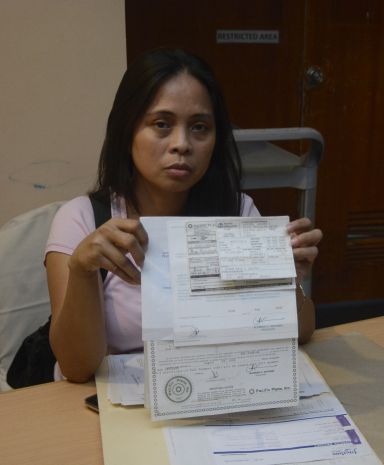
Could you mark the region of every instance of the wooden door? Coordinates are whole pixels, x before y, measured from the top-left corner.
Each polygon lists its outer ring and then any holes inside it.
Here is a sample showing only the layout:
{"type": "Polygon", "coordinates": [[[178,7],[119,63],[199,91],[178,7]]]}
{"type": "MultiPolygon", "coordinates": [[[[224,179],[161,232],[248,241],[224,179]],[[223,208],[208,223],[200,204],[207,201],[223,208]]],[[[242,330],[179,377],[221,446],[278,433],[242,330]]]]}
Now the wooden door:
{"type": "Polygon", "coordinates": [[[240,127],[274,127],[297,124],[300,120],[301,108],[301,83],[304,0],[214,0],[209,0],[200,6],[193,2],[178,0],[142,0],[138,2],[126,0],[126,11],[127,57],[129,61],[139,53],[158,46],[173,46],[185,48],[203,58],[211,65],[222,86],[232,118],[232,123],[240,127]],[[279,30],[281,41],[277,44],[216,44],[216,30],[279,30]]]}
{"type": "MultiPolygon", "coordinates": [[[[311,126],[322,132],[326,141],[326,153],[320,169],[318,182],[317,223],[324,231],[325,236],[314,272],[313,295],[316,303],[383,298],[384,279],[384,214],[383,195],[380,189],[384,182],[381,134],[384,128],[382,108],[384,79],[383,12],[380,0],[337,0],[234,0],[206,1],[202,9],[192,2],[176,0],[143,0],[139,2],[126,0],[127,56],[129,61],[141,52],[157,46],[178,46],[190,50],[208,61],[215,71],[224,92],[233,124],[243,128],[311,126]],[[279,42],[271,44],[250,43],[220,44],[215,41],[217,30],[279,30],[279,42]],[[304,73],[309,66],[317,66],[324,74],[324,82],[317,86],[309,85],[304,73]]],[[[292,189],[251,192],[262,214],[289,214],[296,217],[297,193],[292,189]]]]}
{"type": "Polygon", "coordinates": [[[380,0],[362,0],[358,1],[342,0],[309,0],[307,4],[304,71],[310,66],[316,65],[324,72],[324,82],[317,87],[305,87],[303,107],[303,124],[317,128],[323,135],[326,141],[326,150],[324,159],[320,166],[317,196],[317,222],[324,229],[325,235],[320,257],[314,271],[314,295],[318,302],[384,299],[384,66],[384,3],[380,0]]]}

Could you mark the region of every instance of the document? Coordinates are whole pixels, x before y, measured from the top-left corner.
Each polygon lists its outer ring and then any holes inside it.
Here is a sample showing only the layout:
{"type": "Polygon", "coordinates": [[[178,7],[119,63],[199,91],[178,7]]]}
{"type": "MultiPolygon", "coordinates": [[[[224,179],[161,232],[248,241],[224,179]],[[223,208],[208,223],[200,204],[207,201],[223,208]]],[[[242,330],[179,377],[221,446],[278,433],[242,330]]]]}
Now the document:
{"type": "MultiPolygon", "coordinates": [[[[247,222],[248,218],[221,219],[180,219],[167,222],[168,230],[169,252],[174,313],[173,320],[173,338],[176,346],[216,344],[277,339],[288,339],[297,336],[296,294],[294,288],[294,265],[289,272],[283,271],[285,282],[274,282],[272,278],[276,278],[276,270],[266,271],[263,276],[269,281],[261,286],[252,284],[252,288],[242,280],[226,281],[221,279],[219,271],[220,266],[217,248],[216,233],[220,225],[228,224],[228,230],[239,224],[251,226],[256,221],[247,222]],[[288,279],[287,274],[292,274],[288,279]]],[[[253,258],[254,268],[258,268],[257,259],[253,258]]],[[[286,260],[283,253],[282,269],[286,260]]],[[[291,247],[288,254],[292,255],[291,247]]]]}
{"type": "Polygon", "coordinates": [[[257,424],[249,424],[222,426],[190,426],[167,428],[166,435],[172,464],[183,465],[190,465],[198,463],[202,465],[242,465],[246,464],[275,465],[291,463],[308,463],[326,460],[331,462],[335,459],[343,459],[343,463],[348,463],[345,459],[349,457],[358,458],[361,463],[373,463],[365,460],[372,458],[372,450],[356,426],[348,415],[335,416],[257,424]],[[193,456],[193,462],[188,458],[193,456]]]}
{"type": "Polygon", "coordinates": [[[306,397],[300,398],[299,405],[290,407],[229,414],[207,419],[202,424],[191,426],[179,426],[168,427],[164,429],[171,465],[241,465],[248,464],[275,465],[284,464],[359,465],[382,465],[357,427],[305,353],[299,349],[300,383],[300,391],[305,393],[306,397]],[[314,394],[309,396],[311,389],[314,394]]]}
{"type": "Polygon", "coordinates": [[[172,294],[169,261],[167,226],[167,221],[171,219],[166,217],[142,217],[141,221],[149,236],[149,241],[144,263],[141,273],[142,320],[142,335],[143,341],[158,340],[173,340],[173,298],[172,294]]]}
{"type": "Polygon", "coordinates": [[[233,218],[189,219],[183,221],[182,228],[178,232],[179,237],[185,236],[191,293],[193,294],[240,292],[259,289],[278,289],[282,286],[295,284],[293,279],[296,275],[292,251],[286,228],[288,217],[260,217],[256,218],[233,218]]]}
{"type": "Polygon", "coordinates": [[[152,419],[156,420],[214,415],[226,413],[297,405],[299,397],[299,387],[297,361],[297,339],[285,340],[205,346],[175,347],[172,341],[152,341],[147,344],[146,351],[148,355],[149,379],[149,391],[152,419]]]}
{"type": "Polygon", "coordinates": [[[109,374],[108,381],[108,398],[113,404],[130,405],[139,405],[144,403],[144,357],[143,353],[136,353],[134,354],[128,354],[110,355],[107,357],[109,374]]]}
{"type": "MultiPolygon", "coordinates": [[[[294,276],[278,281],[273,279],[241,281],[224,281],[208,267],[217,267],[218,255],[215,244],[214,251],[216,265],[212,265],[212,257],[209,257],[209,246],[204,246],[205,253],[204,259],[196,257],[208,269],[202,270],[195,262],[192,266],[188,260],[188,249],[192,254],[195,249],[185,231],[190,229],[185,218],[179,218],[176,222],[174,217],[142,217],[141,220],[150,237],[144,265],[142,269],[142,314],[143,340],[175,340],[176,345],[185,345],[232,342],[297,337],[296,304],[294,276]],[[174,266],[172,282],[170,271],[170,246],[172,254],[177,256],[172,259],[174,266]]],[[[207,218],[192,218],[201,224],[207,223],[207,218]]],[[[257,259],[252,261],[257,265],[257,259]]]]}
{"type": "MultiPolygon", "coordinates": [[[[212,423],[218,423],[253,422],[268,420],[272,421],[276,419],[302,419],[322,415],[334,416],[345,414],[345,410],[333,394],[323,379],[313,367],[307,356],[299,349],[298,354],[300,403],[296,406],[280,408],[266,409],[259,411],[241,412],[240,414],[232,413],[212,419],[212,423]]],[[[109,355],[107,358],[109,375],[108,380],[108,398],[113,404],[130,405],[144,404],[144,353],[133,354],[109,355]]]]}
{"type": "Polygon", "coordinates": [[[329,393],[330,389],[324,379],[314,367],[313,363],[305,352],[301,349],[299,349],[298,356],[298,361],[300,369],[299,371],[300,375],[300,399],[310,397],[317,396],[324,393],[329,393]]]}
{"type": "Polygon", "coordinates": [[[294,419],[297,420],[322,416],[332,416],[343,415],[347,413],[342,405],[332,392],[323,378],[313,364],[308,356],[303,350],[299,348],[298,353],[299,381],[299,391],[300,399],[298,405],[289,407],[268,409],[257,411],[235,413],[224,415],[211,420],[211,423],[216,422],[229,424],[238,423],[258,423],[267,421],[269,422],[294,419]]]}
{"type": "Polygon", "coordinates": [[[239,218],[147,218],[141,220],[149,235],[149,244],[142,272],[142,293],[143,339],[145,343],[145,389],[153,420],[203,416],[297,405],[299,394],[297,362],[297,324],[294,265],[292,252],[285,226],[288,221],[286,217],[257,219],[239,218]],[[229,263],[234,261],[229,250],[231,239],[248,272],[245,276],[235,266],[230,270],[229,263]],[[251,259],[246,258],[249,248],[257,248],[251,259]],[[225,275],[229,280],[222,278],[220,268],[222,262],[225,275]],[[238,243],[248,240],[248,245],[243,247],[238,243]],[[218,229],[225,229],[225,233],[218,233],[218,229]]]}
{"type": "Polygon", "coordinates": [[[298,420],[322,416],[334,416],[346,414],[344,407],[332,393],[324,393],[317,396],[300,398],[298,405],[281,408],[273,408],[262,410],[246,412],[227,414],[207,420],[205,424],[241,424],[271,423],[278,421],[298,420]]]}
{"type": "Polygon", "coordinates": [[[289,217],[268,217],[246,218],[231,220],[219,220],[216,229],[217,244],[220,266],[220,277],[224,280],[256,280],[273,279],[280,280],[295,277],[296,273],[289,234],[287,233],[286,226],[289,222],[289,217]]]}

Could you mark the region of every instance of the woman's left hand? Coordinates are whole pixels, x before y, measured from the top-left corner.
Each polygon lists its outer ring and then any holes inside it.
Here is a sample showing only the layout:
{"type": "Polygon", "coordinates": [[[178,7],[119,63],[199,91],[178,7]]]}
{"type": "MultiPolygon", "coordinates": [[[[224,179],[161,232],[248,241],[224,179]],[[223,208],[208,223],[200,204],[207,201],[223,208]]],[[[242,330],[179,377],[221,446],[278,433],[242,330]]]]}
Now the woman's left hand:
{"type": "Polygon", "coordinates": [[[301,218],[290,222],[287,226],[287,230],[291,238],[291,241],[296,268],[298,282],[301,282],[304,277],[309,275],[314,261],[318,254],[317,244],[321,241],[323,234],[320,229],[313,229],[312,222],[307,218],[301,218]]]}

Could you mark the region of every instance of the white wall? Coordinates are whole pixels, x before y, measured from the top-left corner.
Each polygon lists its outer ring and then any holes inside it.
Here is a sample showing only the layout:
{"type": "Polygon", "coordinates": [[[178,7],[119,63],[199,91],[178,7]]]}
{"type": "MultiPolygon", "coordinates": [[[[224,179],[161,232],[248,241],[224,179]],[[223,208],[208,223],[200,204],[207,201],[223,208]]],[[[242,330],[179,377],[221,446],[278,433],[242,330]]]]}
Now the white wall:
{"type": "Polygon", "coordinates": [[[118,84],[126,66],[124,0],[0,0],[0,221],[0,225],[17,214],[53,201],[68,199],[85,192],[94,182],[98,158],[105,131],[106,122],[118,84]]]}

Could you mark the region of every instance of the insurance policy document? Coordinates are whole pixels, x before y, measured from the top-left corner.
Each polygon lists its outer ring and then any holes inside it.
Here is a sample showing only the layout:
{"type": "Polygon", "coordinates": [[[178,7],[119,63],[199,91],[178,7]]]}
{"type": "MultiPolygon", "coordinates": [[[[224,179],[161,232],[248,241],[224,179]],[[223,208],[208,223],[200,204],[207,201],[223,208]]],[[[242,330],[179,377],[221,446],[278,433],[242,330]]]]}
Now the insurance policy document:
{"type": "MultiPolygon", "coordinates": [[[[233,218],[209,219],[141,218],[150,238],[142,275],[143,339],[149,341],[146,345],[150,401],[153,419],[179,418],[293,405],[298,402],[297,357],[297,329],[293,258],[285,228],[288,218],[241,221],[246,219],[233,218]],[[247,247],[258,249],[260,257],[264,257],[264,266],[252,266],[252,262],[258,262],[254,254],[252,260],[248,260],[246,280],[237,269],[229,270],[228,262],[222,266],[229,280],[220,277],[220,261],[231,261],[230,235],[236,243],[252,238],[247,247]],[[205,264],[209,267],[203,272],[208,275],[209,287],[207,294],[201,289],[202,274],[196,269],[205,264]],[[279,259],[281,254],[282,277],[279,277],[279,259]],[[218,228],[225,229],[225,235],[217,235],[218,228]],[[212,277],[211,268],[216,266],[216,275],[212,277]],[[211,289],[214,281],[216,288],[211,289]]],[[[247,252],[239,246],[238,253],[243,255],[244,266],[247,252]]]]}
{"type": "MultiPolygon", "coordinates": [[[[221,415],[220,418],[215,418],[215,422],[229,423],[246,422],[252,422],[256,420],[289,419],[307,418],[320,415],[325,416],[346,414],[345,410],[333,395],[331,395],[329,387],[314,368],[307,357],[299,349],[298,354],[299,378],[299,389],[300,401],[299,405],[287,408],[276,408],[272,410],[252,411],[248,413],[221,415]]],[[[135,405],[144,403],[144,354],[140,353],[133,354],[107,355],[108,367],[108,398],[113,404],[135,405]]],[[[219,374],[215,372],[213,378],[219,374]]]]}
{"type": "MultiPolygon", "coordinates": [[[[236,263],[228,251],[229,236],[219,241],[220,254],[216,242],[216,232],[223,221],[207,222],[207,218],[192,220],[169,218],[143,217],[142,222],[150,237],[145,263],[142,272],[142,308],[143,340],[173,339],[176,345],[213,344],[297,337],[296,298],[294,288],[295,272],[292,253],[285,228],[287,217],[279,217],[279,227],[266,223],[265,218],[244,218],[226,219],[226,234],[230,231],[229,225],[247,225],[249,237],[260,233],[258,258],[253,251],[252,259],[246,259],[246,250],[239,251],[248,262],[248,276],[263,271],[262,279],[238,279],[238,270],[229,271],[227,265],[223,265],[226,275],[230,272],[234,280],[221,279],[219,261],[236,263]],[[285,278],[276,278],[276,270],[281,265],[285,278]],[[264,263],[268,258],[273,264],[267,274],[264,263]]],[[[245,242],[244,233],[242,238],[234,237],[234,242],[245,242]]]]}
{"type": "Polygon", "coordinates": [[[379,463],[366,440],[348,415],[337,415],[299,420],[277,421],[269,423],[241,424],[222,426],[208,425],[204,426],[172,428],[167,431],[172,442],[170,450],[171,464],[184,465],[224,465],[228,464],[235,465],[253,464],[264,465],[275,465],[291,463],[313,463],[320,464],[324,461],[339,463],[337,459],[342,459],[345,464],[379,463]],[[349,463],[347,458],[353,458],[349,463]],[[171,448],[173,444],[177,450],[171,448]]]}
{"type": "Polygon", "coordinates": [[[341,465],[382,465],[370,446],[306,354],[299,350],[300,374],[300,402],[298,406],[279,409],[274,409],[226,415],[206,420],[205,424],[190,426],[168,426],[164,431],[167,442],[171,465],[233,465],[256,464],[263,465],[308,464],[341,465]]]}
{"type": "Polygon", "coordinates": [[[174,319],[173,324],[175,345],[214,344],[297,337],[296,297],[294,287],[295,267],[286,227],[289,218],[283,217],[267,218],[217,218],[196,220],[172,221],[168,222],[168,234],[171,276],[174,302],[174,319]]]}
{"type": "Polygon", "coordinates": [[[260,343],[244,343],[186,347],[175,347],[171,340],[146,343],[149,390],[152,420],[158,420],[202,416],[297,405],[299,397],[299,386],[297,361],[297,339],[293,338],[289,343],[285,340],[267,341],[260,343]]]}

